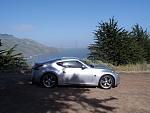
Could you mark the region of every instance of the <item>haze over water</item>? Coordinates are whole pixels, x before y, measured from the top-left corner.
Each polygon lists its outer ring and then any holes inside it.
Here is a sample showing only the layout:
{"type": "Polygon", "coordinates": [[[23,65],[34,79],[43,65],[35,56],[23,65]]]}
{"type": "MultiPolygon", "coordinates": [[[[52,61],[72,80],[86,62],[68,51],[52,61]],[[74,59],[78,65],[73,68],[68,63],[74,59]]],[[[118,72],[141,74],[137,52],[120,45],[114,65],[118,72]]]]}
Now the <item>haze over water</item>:
{"type": "Polygon", "coordinates": [[[42,62],[57,58],[64,57],[76,57],[81,59],[86,58],[87,58],[89,51],[87,48],[69,48],[71,49],[66,49],[58,53],[49,55],[42,55],[36,56],[30,59],[28,59],[28,62],[33,65],[35,62],[42,62]]]}

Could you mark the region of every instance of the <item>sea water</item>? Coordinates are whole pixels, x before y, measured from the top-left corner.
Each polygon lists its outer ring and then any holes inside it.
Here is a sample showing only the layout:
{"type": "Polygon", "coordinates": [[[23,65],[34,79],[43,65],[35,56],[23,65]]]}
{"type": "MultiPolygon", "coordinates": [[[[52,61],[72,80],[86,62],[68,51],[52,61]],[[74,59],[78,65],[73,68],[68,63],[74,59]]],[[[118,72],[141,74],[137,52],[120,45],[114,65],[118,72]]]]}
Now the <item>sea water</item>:
{"type": "Polygon", "coordinates": [[[31,56],[31,58],[28,58],[28,62],[31,66],[32,65],[36,62],[43,62],[53,59],[64,57],[76,57],[81,59],[86,58],[88,57],[89,51],[87,48],[71,48],[67,49],[63,49],[61,52],[54,54],[50,54],[44,55],[46,54],[41,55],[43,54],[39,55],[31,56]]]}

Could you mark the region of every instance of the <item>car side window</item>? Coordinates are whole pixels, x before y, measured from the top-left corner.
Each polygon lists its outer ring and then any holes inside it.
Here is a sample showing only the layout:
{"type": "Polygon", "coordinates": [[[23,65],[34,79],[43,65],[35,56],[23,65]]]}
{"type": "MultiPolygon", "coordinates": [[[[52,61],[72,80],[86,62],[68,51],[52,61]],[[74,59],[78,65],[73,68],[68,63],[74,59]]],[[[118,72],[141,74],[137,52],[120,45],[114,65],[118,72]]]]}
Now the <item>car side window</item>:
{"type": "Polygon", "coordinates": [[[65,61],[64,63],[63,61],[63,66],[69,68],[81,68],[82,66],[82,64],[80,62],[76,61],[65,61]]]}

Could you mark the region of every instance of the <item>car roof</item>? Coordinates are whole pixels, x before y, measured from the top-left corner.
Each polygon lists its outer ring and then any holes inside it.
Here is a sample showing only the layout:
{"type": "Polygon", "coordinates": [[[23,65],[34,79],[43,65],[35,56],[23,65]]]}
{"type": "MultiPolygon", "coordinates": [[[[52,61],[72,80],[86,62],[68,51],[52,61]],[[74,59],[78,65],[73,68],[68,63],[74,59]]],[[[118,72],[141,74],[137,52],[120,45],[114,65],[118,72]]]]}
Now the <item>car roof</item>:
{"type": "Polygon", "coordinates": [[[79,59],[76,57],[61,57],[61,60],[70,59],[79,59]]]}
{"type": "Polygon", "coordinates": [[[49,60],[49,62],[53,62],[62,61],[75,60],[79,60],[79,58],[75,57],[59,57],[61,58],[57,58],[49,60]]]}

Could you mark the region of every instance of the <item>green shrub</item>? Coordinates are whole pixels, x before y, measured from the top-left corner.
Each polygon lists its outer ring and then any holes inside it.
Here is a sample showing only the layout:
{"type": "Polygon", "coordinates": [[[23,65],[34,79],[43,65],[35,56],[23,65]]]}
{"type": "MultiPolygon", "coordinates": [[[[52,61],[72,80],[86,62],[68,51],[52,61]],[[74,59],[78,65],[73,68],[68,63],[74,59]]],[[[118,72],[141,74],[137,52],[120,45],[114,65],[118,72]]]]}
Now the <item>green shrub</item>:
{"type": "MultiPolygon", "coordinates": [[[[28,63],[27,65],[26,61],[23,56],[22,53],[15,53],[15,49],[17,45],[16,45],[11,48],[7,50],[4,50],[0,49],[0,71],[10,70],[13,71],[19,71],[28,69],[28,63]]],[[[0,43],[0,48],[2,45],[2,43],[0,43]]]]}

